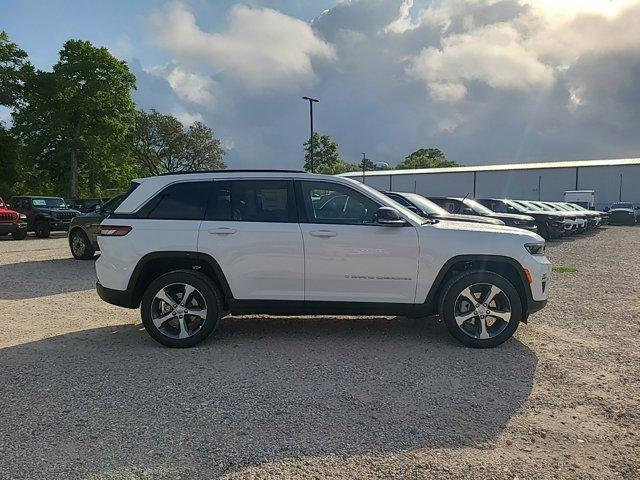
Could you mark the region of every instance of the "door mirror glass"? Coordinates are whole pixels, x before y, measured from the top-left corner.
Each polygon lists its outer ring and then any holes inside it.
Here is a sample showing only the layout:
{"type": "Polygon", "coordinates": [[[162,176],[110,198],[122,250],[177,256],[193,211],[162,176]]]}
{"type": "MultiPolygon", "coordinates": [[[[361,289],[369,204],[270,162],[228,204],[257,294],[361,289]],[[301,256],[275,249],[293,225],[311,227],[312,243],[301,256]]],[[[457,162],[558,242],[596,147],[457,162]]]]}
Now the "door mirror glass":
{"type": "Polygon", "coordinates": [[[402,226],[406,224],[406,220],[402,218],[397,210],[393,208],[389,207],[381,207],[377,210],[376,217],[377,223],[383,225],[398,226],[402,226]]]}
{"type": "Polygon", "coordinates": [[[96,205],[94,208],[94,212],[100,214],[102,211],[102,206],[100,205],[96,205]]]}

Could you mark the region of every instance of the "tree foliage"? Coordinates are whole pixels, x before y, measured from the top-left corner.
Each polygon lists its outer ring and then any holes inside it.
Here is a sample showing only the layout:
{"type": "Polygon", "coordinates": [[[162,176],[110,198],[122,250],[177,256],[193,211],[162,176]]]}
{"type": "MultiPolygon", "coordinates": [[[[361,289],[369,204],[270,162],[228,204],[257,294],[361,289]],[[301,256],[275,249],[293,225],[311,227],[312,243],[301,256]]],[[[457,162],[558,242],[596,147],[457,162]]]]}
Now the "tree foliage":
{"type": "Polygon", "coordinates": [[[14,115],[14,129],[26,146],[26,156],[33,164],[34,169],[42,172],[44,183],[48,182],[59,191],[66,190],[71,198],[80,193],[90,193],[95,196],[100,186],[111,187],[114,168],[118,169],[127,161],[126,137],[135,119],[135,109],[130,93],[135,87],[135,76],[130,72],[126,63],[112,56],[105,47],[99,48],[86,41],[70,40],[64,44],[58,61],[51,72],[37,71],[25,82],[23,93],[24,104],[20,105],[14,115]]]}
{"type": "Polygon", "coordinates": [[[25,51],[21,49],[14,43],[10,41],[6,31],[0,31],[0,105],[12,107],[16,106],[19,102],[22,95],[22,91],[25,80],[33,73],[33,68],[29,62],[25,51]]]}
{"type": "Polygon", "coordinates": [[[178,119],[172,116],[159,113],[155,109],[150,112],[139,111],[131,139],[132,150],[135,157],[146,174],[157,175],[162,173],[226,168],[223,158],[225,153],[219,140],[215,138],[212,130],[201,122],[197,122],[185,129],[178,119]]]}
{"type": "Polygon", "coordinates": [[[304,169],[307,171],[313,171],[320,174],[329,174],[333,175],[341,173],[360,170],[359,165],[346,162],[339,156],[338,145],[329,135],[324,135],[314,132],[313,136],[314,150],[312,158],[310,140],[308,140],[302,145],[305,153],[305,160],[304,169]]]}
{"type": "Polygon", "coordinates": [[[415,151],[408,156],[401,162],[397,166],[398,169],[410,169],[435,168],[456,167],[461,165],[452,160],[448,160],[443,152],[437,148],[422,148],[415,151]]]}

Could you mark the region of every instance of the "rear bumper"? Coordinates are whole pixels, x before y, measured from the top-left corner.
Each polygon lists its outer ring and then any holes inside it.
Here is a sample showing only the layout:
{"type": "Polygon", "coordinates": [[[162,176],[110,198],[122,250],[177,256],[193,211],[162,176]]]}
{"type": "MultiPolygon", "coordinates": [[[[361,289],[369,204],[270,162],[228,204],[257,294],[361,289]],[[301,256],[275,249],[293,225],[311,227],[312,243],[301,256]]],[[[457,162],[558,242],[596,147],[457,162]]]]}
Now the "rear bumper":
{"type": "Polygon", "coordinates": [[[127,290],[117,290],[104,287],[98,281],[96,284],[96,289],[99,296],[105,302],[121,307],[134,309],[138,307],[138,303],[134,301],[132,293],[127,290]]]}

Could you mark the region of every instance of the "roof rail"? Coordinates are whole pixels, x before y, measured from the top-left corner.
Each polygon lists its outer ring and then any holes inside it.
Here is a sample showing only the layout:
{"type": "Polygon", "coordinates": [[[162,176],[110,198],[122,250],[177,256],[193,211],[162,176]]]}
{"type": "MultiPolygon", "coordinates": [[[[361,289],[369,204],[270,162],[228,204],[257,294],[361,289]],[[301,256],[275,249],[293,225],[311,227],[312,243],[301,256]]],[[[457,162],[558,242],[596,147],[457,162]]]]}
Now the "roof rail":
{"type": "Polygon", "coordinates": [[[271,173],[269,172],[278,173],[309,173],[303,170],[279,169],[226,169],[222,170],[204,170],[192,171],[170,172],[162,173],[157,176],[178,175],[194,174],[207,173],[244,173],[242,172],[251,173],[271,173]]]}

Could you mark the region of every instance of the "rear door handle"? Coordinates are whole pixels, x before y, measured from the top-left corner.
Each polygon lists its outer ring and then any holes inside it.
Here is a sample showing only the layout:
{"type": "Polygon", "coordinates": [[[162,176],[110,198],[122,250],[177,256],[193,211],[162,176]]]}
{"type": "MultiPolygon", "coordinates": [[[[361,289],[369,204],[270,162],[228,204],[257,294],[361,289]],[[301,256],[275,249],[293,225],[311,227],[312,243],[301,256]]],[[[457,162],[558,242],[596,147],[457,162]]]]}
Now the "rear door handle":
{"type": "Polygon", "coordinates": [[[208,229],[208,233],[211,234],[224,235],[228,235],[236,233],[237,230],[232,228],[224,227],[219,227],[221,228],[216,228],[208,229]]]}
{"type": "Polygon", "coordinates": [[[311,231],[309,232],[311,236],[320,237],[333,237],[337,236],[337,232],[329,230],[317,230],[315,231],[311,231]]]}

